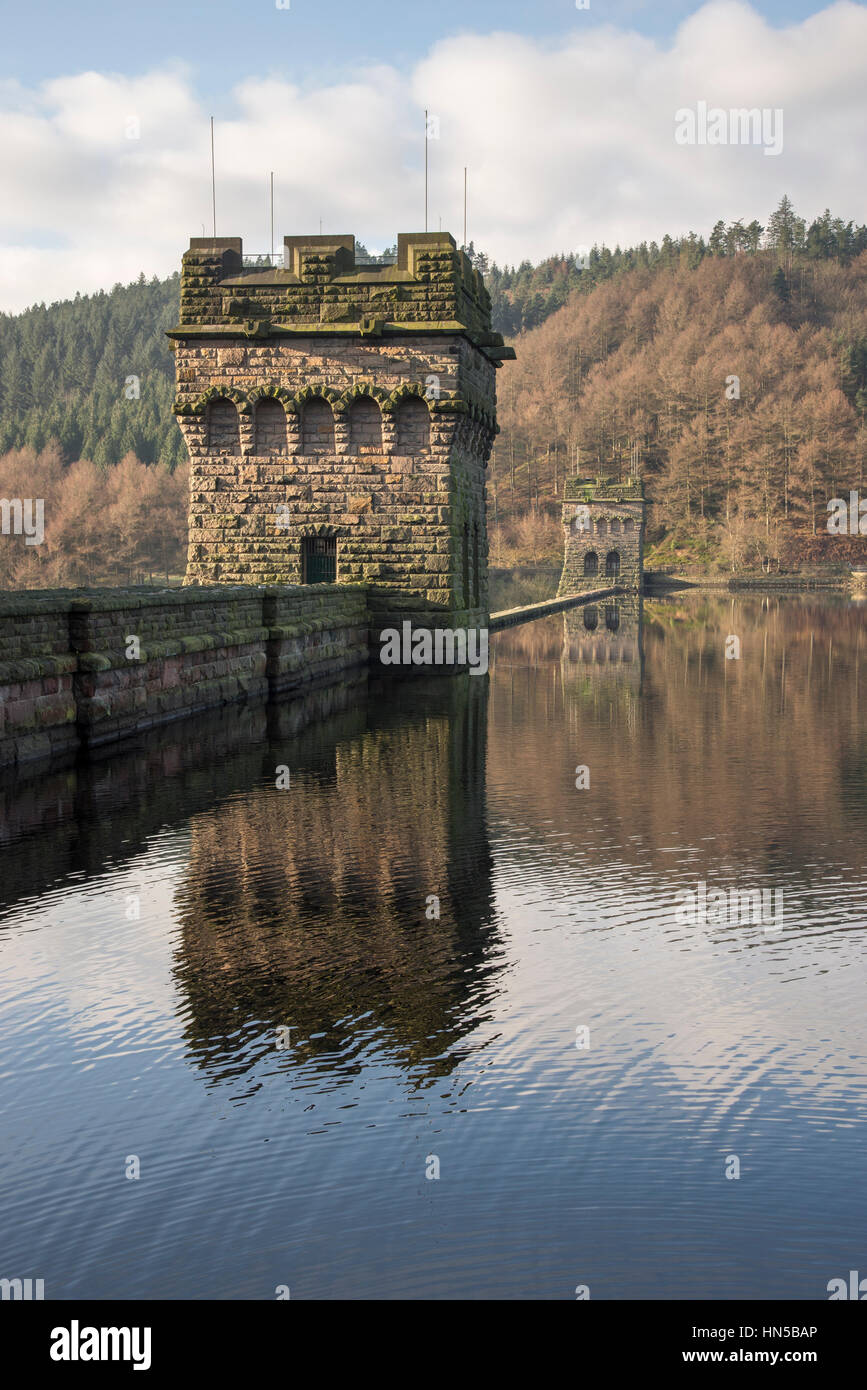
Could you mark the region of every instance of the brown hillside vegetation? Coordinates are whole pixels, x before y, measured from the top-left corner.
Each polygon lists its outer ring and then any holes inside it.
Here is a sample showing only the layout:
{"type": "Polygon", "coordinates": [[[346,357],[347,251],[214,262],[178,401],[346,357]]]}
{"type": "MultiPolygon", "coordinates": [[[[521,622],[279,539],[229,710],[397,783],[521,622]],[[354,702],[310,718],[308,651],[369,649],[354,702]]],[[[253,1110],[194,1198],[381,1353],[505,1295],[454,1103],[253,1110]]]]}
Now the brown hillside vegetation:
{"type": "Polygon", "coordinates": [[[0,455],[0,498],[43,501],[44,543],[29,545],[24,534],[0,535],[0,588],[24,589],[136,583],[183,572],[187,537],[188,467],[180,464],[173,472],[159,466],[147,466],[130,453],[113,467],[104,467],[85,459],[64,465],[58,445],[52,444],[39,452],[26,447],[0,455]]]}
{"type": "Polygon", "coordinates": [[[864,360],[867,355],[867,252],[845,265],[832,261],[782,265],[774,251],[705,259],[695,268],[636,268],[573,299],[541,325],[517,340],[518,362],[504,370],[499,381],[501,431],[491,464],[495,554],[498,525],[510,540],[519,516],[529,510],[539,516],[542,548],[568,474],[628,473],[633,455],[647,488],[652,562],[707,562],[729,570],[761,564],[767,569],[824,559],[846,564],[867,557],[867,538],[827,535],[827,502],[864,486],[865,420],[864,360]]]}

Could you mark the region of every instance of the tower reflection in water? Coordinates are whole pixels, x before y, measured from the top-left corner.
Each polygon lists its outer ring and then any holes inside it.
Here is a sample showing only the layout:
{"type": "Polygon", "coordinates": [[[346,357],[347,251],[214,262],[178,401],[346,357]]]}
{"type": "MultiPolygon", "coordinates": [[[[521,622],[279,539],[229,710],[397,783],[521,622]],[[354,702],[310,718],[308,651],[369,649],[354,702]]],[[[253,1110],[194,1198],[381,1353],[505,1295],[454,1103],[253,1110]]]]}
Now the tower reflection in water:
{"type": "Polygon", "coordinates": [[[484,1018],[499,962],[492,910],[491,861],[485,822],[485,765],[487,681],[466,675],[389,686],[388,700],[355,696],[350,713],[294,728],[292,706],[272,709],[269,748],[273,766],[252,787],[191,817],[188,873],[174,904],[183,926],[175,973],[184,1000],[185,1034],[192,1054],[214,1082],[244,1077],[248,1089],[257,1087],[256,1072],[310,1065],[316,1073],[357,1074],[377,1051],[411,1072],[416,1082],[449,1074],[462,1056],[461,1042],[484,1018]],[[289,768],[289,788],[276,788],[278,766],[289,768]]]}
{"type": "Polygon", "coordinates": [[[640,594],[625,594],[606,599],[597,604],[566,610],[563,615],[563,653],[562,660],[564,681],[571,683],[578,677],[592,687],[628,689],[640,694],[644,670],[644,653],[642,637],[642,598],[640,594]]]}

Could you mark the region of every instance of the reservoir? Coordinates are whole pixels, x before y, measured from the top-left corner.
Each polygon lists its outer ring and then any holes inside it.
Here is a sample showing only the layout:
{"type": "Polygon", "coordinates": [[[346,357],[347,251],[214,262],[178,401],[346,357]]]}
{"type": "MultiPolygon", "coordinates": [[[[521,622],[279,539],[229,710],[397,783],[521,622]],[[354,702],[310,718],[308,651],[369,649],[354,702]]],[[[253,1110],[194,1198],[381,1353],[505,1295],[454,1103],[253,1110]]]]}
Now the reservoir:
{"type": "Polygon", "coordinates": [[[0,1190],[3,1278],[44,1279],[45,1299],[485,1298],[602,1299],[827,1299],[829,1282],[866,1269],[864,1160],[867,1087],[867,760],[865,607],[846,596],[687,593],[665,598],[608,600],[492,634],[487,675],[355,681],[278,705],[229,707],[71,763],[4,776],[0,908],[0,1190]],[[684,903],[763,901],[774,914],[684,912],[684,903]]]}

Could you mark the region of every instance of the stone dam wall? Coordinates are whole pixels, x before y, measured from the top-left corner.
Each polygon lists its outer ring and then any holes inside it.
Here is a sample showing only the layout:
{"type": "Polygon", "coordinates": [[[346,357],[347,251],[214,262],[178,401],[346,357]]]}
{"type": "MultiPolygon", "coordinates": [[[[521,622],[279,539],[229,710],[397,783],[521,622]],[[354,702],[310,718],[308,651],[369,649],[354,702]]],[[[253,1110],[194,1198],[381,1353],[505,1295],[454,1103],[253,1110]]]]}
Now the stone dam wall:
{"type": "Polygon", "coordinates": [[[34,592],[0,595],[0,766],[107,744],[194,713],[245,700],[260,701],[338,679],[368,660],[368,601],[364,586],[323,585],[315,586],[209,586],[157,591],[122,590],[34,592]]]}
{"type": "MultiPolygon", "coordinates": [[[[394,595],[366,585],[324,584],[273,586],[192,586],[161,590],[124,589],[41,591],[0,594],[0,768],[103,747],[182,718],[238,703],[265,704],[277,699],[365,678],[368,663],[378,666],[381,627],[398,624],[402,615],[394,595]]],[[[482,618],[490,631],[620,592],[615,586],[482,618]]],[[[413,612],[413,628],[443,626],[444,614],[432,611],[421,625],[413,612]]],[[[411,673],[432,674],[431,667],[413,667],[411,673]]]]}

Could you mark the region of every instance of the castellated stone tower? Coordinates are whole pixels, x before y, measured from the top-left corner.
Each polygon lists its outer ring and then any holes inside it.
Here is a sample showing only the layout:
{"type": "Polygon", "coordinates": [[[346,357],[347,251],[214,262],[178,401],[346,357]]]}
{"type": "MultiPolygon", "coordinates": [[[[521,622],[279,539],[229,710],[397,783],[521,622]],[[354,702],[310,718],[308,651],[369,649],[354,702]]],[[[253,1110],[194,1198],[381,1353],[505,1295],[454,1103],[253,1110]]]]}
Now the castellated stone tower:
{"type": "Polygon", "coordinates": [[[640,478],[630,477],[623,481],[606,478],[587,479],[569,478],[565,484],[562,516],[565,533],[564,565],[558,592],[558,598],[616,584],[628,590],[641,592],[643,582],[643,552],[646,507],[640,478]]]}
{"type": "Polygon", "coordinates": [[[485,471],[495,433],[495,369],[514,354],[490,328],[490,299],[479,274],[447,232],[399,235],[396,263],[356,262],[354,237],[330,235],[285,237],[283,267],[249,263],[239,238],[193,238],[183,259],[180,324],[169,332],[177,359],[177,416],[192,460],[187,584],[364,583],[374,621],[408,618],[422,626],[476,626],[485,623],[488,609],[485,471]]]}

